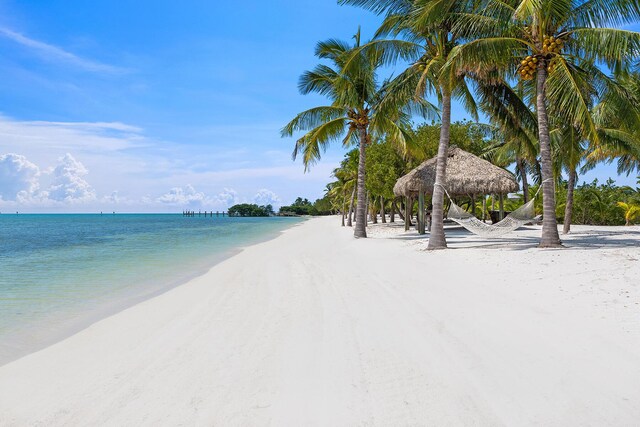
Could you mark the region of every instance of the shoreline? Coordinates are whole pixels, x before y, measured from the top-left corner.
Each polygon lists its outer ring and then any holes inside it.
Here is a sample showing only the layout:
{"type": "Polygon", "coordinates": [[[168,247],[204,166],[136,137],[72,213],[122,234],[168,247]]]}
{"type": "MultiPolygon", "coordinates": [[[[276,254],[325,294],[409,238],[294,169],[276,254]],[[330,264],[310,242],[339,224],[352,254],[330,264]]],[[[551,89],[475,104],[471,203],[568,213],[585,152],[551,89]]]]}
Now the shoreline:
{"type": "MultiPolygon", "coordinates": [[[[0,367],[33,353],[43,350],[76,334],[89,327],[95,323],[119,313],[140,303],[158,296],[187,283],[207,273],[216,265],[242,252],[245,248],[274,239],[292,227],[299,225],[301,223],[293,223],[278,231],[267,233],[254,239],[247,244],[205,257],[195,268],[186,272],[179,278],[170,280],[156,288],[149,288],[149,285],[131,289],[126,295],[119,295],[114,299],[98,303],[91,311],[85,311],[74,316],[70,319],[62,322],[62,327],[46,333],[31,344],[25,346],[7,355],[3,354],[0,358],[0,367]]],[[[61,313],[51,313],[50,319],[60,320],[61,313]]],[[[12,338],[17,341],[19,337],[12,338]]],[[[45,324],[42,320],[38,323],[45,324]]],[[[25,330],[19,333],[24,334],[25,330]]]]}
{"type": "Polygon", "coordinates": [[[629,424],[640,417],[640,308],[639,261],[640,229],[621,229],[607,250],[593,246],[580,233],[600,232],[594,227],[575,231],[574,246],[561,250],[532,250],[530,239],[539,229],[519,231],[500,246],[484,247],[464,233],[451,233],[453,251],[423,252],[425,240],[414,233],[387,233],[391,227],[370,227],[371,239],[353,239],[351,229],[339,227],[339,217],[312,218],[213,266],[208,272],[184,284],[99,321],[63,341],[0,367],[0,424],[8,426],[89,424],[98,425],[387,425],[505,425],[629,424]],[[508,247],[509,241],[521,239],[525,246],[508,247]]]}

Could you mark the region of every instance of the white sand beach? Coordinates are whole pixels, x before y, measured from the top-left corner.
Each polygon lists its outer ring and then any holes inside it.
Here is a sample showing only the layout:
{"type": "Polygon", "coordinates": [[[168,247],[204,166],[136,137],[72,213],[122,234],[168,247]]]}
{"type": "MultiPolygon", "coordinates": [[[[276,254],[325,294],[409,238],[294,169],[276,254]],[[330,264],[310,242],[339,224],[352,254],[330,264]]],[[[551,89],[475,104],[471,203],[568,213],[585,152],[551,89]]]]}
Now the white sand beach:
{"type": "Polygon", "coordinates": [[[353,239],[351,229],[339,227],[339,217],[312,219],[292,228],[275,239],[252,246],[217,265],[201,277],[98,322],[59,343],[0,367],[0,426],[267,426],[453,426],[457,425],[632,426],[640,421],[640,227],[573,227],[574,232],[565,239],[565,250],[536,250],[537,226],[489,241],[458,230],[449,233],[449,251],[425,252],[426,239],[396,226],[380,225],[369,227],[370,239],[353,239]]]}

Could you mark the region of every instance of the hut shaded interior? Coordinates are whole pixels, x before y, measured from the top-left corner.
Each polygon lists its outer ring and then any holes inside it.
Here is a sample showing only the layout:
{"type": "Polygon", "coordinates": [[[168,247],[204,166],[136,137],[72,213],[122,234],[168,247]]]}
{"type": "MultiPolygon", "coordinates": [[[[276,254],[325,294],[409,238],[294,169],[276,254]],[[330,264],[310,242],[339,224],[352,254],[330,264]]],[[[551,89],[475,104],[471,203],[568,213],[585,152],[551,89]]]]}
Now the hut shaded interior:
{"type": "MultiPolygon", "coordinates": [[[[457,147],[449,147],[447,163],[445,187],[450,196],[467,196],[473,199],[477,196],[496,194],[500,196],[500,220],[504,215],[502,205],[502,199],[504,195],[519,190],[519,185],[514,175],[510,172],[457,147]]],[[[425,227],[424,214],[424,194],[431,195],[435,184],[437,158],[435,157],[424,162],[402,177],[398,179],[394,187],[394,195],[403,196],[410,200],[419,199],[418,230],[422,235],[425,227]]],[[[408,221],[405,226],[408,230],[408,221]]]]}

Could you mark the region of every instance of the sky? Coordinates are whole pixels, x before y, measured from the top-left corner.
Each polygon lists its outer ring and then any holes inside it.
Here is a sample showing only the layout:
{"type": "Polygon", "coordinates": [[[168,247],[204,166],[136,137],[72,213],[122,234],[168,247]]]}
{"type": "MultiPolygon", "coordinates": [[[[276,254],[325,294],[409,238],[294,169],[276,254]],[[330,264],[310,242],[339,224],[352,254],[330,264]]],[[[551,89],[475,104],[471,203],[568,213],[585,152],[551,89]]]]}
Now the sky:
{"type": "MultiPolygon", "coordinates": [[[[318,164],[305,174],[303,164],[290,158],[295,138],[281,138],[280,129],[299,112],[326,103],[322,96],[298,94],[297,84],[300,74],[319,63],[313,54],[316,42],[330,38],[349,40],[361,25],[364,39],[372,36],[381,19],[356,7],[338,6],[335,0],[247,0],[243,2],[143,0],[130,1],[24,0],[0,0],[0,212],[180,212],[184,209],[223,210],[238,202],[279,205],[291,203],[296,197],[320,198],[345,150],[338,144],[328,150],[318,164]]],[[[616,177],[614,166],[601,166],[581,179],[616,177]]],[[[634,185],[636,178],[622,176],[617,183],[634,185]]],[[[453,120],[467,117],[459,106],[454,109],[453,120]]]]}

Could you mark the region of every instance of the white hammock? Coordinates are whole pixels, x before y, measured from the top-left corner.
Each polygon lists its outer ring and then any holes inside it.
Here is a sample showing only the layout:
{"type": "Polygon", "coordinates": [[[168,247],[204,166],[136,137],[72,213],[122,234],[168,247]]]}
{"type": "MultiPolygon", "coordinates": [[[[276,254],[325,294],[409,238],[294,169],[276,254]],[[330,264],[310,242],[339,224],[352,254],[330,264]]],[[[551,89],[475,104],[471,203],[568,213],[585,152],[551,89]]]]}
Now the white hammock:
{"type": "Polygon", "coordinates": [[[515,230],[526,224],[535,220],[534,198],[522,206],[512,212],[499,222],[494,224],[486,224],[475,217],[458,206],[452,200],[447,217],[471,232],[484,237],[498,237],[515,230]]]}
{"type": "Polygon", "coordinates": [[[498,237],[513,231],[528,223],[536,220],[534,202],[543,185],[547,180],[543,181],[538,190],[532,199],[506,216],[506,217],[497,223],[493,224],[486,224],[454,203],[443,185],[442,187],[444,191],[451,203],[447,218],[457,223],[469,231],[483,237],[498,237]]]}

